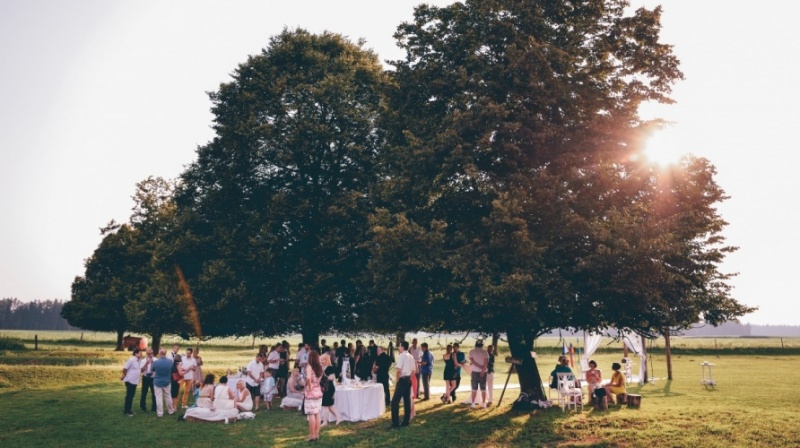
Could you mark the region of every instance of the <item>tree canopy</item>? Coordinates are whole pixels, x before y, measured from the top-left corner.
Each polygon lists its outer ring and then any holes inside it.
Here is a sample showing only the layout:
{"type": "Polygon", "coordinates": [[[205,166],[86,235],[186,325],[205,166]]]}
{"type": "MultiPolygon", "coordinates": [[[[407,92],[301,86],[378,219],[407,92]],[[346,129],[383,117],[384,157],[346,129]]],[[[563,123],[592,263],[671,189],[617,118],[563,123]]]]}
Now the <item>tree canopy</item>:
{"type": "Polygon", "coordinates": [[[337,34],[285,30],[235,70],[230,81],[211,94],[215,138],[197,150],[197,159],[185,170],[174,192],[154,179],[139,185],[132,222],[107,236],[74,286],[76,306],[90,296],[118,311],[120,297],[136,296],[121,307],[129,320],[145,331],[182,331],[203,336],[300,333],[310,343],[325,331],[476,331],[487,334],[507,333],[512,354],[520,360],[522,389],[543,399],[537,367],[530,355],[536,337],[554,328],[596,329],[614,325],[647,335],[704,320],[716,325],[751,311],[730,296],[729,275],[719,271],[722,260],[736,248],[724,245],[724,222],[715,207],[727,197],[714,179],[715,167],[705,159],[690,157],[664,171],[640,158],[642,141],[661,121],[642,121],[637,112],[643,101],[670,102],[670,87],[683,77],[671,47],[660,41],[660,8],[629,10],[627,1],[552,1],[470,0],[445,7],[417,6],[412,21],[399,25],[395,37],[406,55],[384,71],[375,54],[337,34]],[[146,280],[123,293],[113,287],[114,278],[140,278],[105,259],[136,256],[147,266],[146,280]],[[154,307],[172,307],[164,322],[148,322],[147,311],[154,307]],[[114,249],[136,236],[136,251],[114,249]]]}

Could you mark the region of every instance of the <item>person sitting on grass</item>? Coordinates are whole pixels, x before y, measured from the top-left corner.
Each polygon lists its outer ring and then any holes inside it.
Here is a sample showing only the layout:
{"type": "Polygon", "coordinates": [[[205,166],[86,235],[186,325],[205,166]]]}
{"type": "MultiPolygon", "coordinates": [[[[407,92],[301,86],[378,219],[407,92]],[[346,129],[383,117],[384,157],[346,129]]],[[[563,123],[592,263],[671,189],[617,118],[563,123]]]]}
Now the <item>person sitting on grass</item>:
{"type": "Polygon", "coordinates": [[[252,397],[248,389],[247,389],[245,380],[241,379],[237,383],[237,394],[235,399],[235,403],[236,407],[239,411],[252,411],[253,407],[253,402],[252,397]]]}
{"type": "Polygon", "coordinates": [[[290,377],[287,382],[287,395],[282,399],[280,407],[283,408],[295,408],[299,409],[302,405],[304,397],[304,383],[300,374],[299,368],[294,368],[290,377]]]}
{"type": "Polygon", "coordinates": [[[620,372],[621,366],[620,364],[616,362],[612,364],[612,369],[613,371],[610,383],[607,385],[605,387],[607,395],[610,394],[618,395],[621,394],[626,394],[626,380],[625,375],[620,372]]]}

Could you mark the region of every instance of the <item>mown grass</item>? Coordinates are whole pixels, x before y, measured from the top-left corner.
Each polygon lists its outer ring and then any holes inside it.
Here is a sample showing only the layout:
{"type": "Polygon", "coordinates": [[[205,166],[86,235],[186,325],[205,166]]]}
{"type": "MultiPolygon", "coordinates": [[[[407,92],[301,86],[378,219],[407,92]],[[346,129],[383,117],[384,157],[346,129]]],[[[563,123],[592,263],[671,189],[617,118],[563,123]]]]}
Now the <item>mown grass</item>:
{"type": "MultiPolygon", "coordinates": [[[[510,409],[517,390],[508,390],[500,407],[472,411],[461,405],[443,405],[434,400],[417,403],[418,415],[410,428],[388,432],[389,413],[377,420],[325,428],[318,446],[355,447],[409,446],[466,447],[544,446],[553,447],[800,447],[800,422],[797,418],[798,354],[771,354],[776,345],[762,347],[744,355],[736,351],[747,347],[714,348],[714,340],[697,340],[673,356],[674,381],[665,381],[664,357],[655,347],[652,354],[655,384],[631,385],[630,392],[643,395],[641,410],[615,406],[608,411],[562,412],[559,408],[519,413],[510,409]],[[717,387],[710,388],[700,385],[700,361],[713,361],[717,387]]],[[[226,425],[177,422],[174,417],[158,419],[151,413],[139,413],[133,418],[122,417],[124,388],[119,381],[120,368],[130,354],[115,352],[106,339],[71,343],[45,343],[46,350],[7,353],[0,358],[0,447],[221,446],[267,446],[290,447],[306,446],[306,422],[295,411],[261,411],[255,420],[226,425]]],[[[202,346],[204,369],[217,375],[247,363],[254,353],[249,344],[214,344],[207,340],[202,346]]],[[[555,363],[558,340],[545,340],[537,348],[540,371],[545,380],[555,363]]],[[[611,363],[622,357],[620,347],[607,346],[593,357],[609,376],[611,363]]],[[[504,384],[508,365],[499,361],[495,383],[504,384]]],[[[441,362],[437,363],[433,385],[441,385],[441,362]]],[[[30,347],[28,338],[21,338],[30,347]]]]}

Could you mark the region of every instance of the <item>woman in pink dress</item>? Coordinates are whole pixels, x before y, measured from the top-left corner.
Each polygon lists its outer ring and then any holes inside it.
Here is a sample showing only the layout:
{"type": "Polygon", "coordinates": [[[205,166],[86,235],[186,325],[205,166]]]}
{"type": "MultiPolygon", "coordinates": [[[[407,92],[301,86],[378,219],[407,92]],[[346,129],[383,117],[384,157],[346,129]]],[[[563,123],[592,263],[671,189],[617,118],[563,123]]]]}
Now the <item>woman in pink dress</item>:
{"type": "Polygon", "coordinates": [[[323,375],[323,371],[318,353],[312,350],[309,356],[306,368],[306,373],[305,400],[304,404],[305,412],[308,416],[309,434],[307,441],[314,441],[319,438],[320,424],[320,412],[322,405],[322,401],[323,393],[320,387],[320,379],[323,375]]]}

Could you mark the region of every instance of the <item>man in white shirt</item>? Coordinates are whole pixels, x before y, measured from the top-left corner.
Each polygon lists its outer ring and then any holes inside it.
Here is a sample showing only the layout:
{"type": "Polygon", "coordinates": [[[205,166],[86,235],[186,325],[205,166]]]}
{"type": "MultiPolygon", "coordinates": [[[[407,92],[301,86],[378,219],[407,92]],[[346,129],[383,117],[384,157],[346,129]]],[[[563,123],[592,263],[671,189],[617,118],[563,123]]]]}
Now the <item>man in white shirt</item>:
{"type": "Polygon", "coordinates": [[[304,372],[306,367],[308,363],[309,349],[309,344],[305,343],[300,343],[298,346],[299,349],[296,355],[297,362],[300,367],[302,373],[304,372]]]}
{"type": "Polygon", "coordinates": [[[174,362],[175,356],[179,354],[179,346],[178,344],[174,344],[172,348],[172,351],[166,356],[169,360],[174,362]]]}
{"type": "MultiPolygon", "coordinates": [[[[421,360],[422,351],[417,345],[418,341],[415,337],[412,341],[410,346],[408,350],[409,353],[415,361],[419,364],[421,360]]],[[[420,384],[420,374],[418,370],[415,374],[417,380],[417,384],[420,384]]],[[[419,399],[419,387],[417,393],[414,399],[419,399]]]]}
{"type": "Polygon", "coordinates": [[[471,372],[471,408],[476,409],[476,397],[478,388],[480,387],[482,400],[481,408],[486,408],[486,379],[489,357],[488,352],[483,349],[483,340],[478,340],[474,349],[469,352],[469,359],[472,367],[471,372]]]}
{"type": "Polygon", "coordinates": [[[278,344],[273,347],[272,351],[268,354],[267,359],[268,368],[271,370],[273,376],[276,376],[278,374],[278,370],[280,366],[280,354],[279,349],[280,351],[282,345],[278,344]]]}
{"type": "Polygon", "coordinates": [[[396,358],[395,362],[396,372],[396,384],[394,393],[391,403],[392,429],[402,426],[408,426],[410,421],[411,405],[411,382],[410,375],[414,374],[415,366],[415,362],[408,350],[409,345],[407,341],[402,341],[398,347],[399,354],[396,358]],[[399,404],[401,399],[403,400],[404,410],[404,418],[402,424],[399,424],[399,404]]]}
{"type": "Polygon", "coordinates": [[[260,392],[260,387],[262,380],[262,374],[264,370],[263,360],[264,358],[262,353],[258,353],[255,358],[249,362],[246,368],[246,378],[245,378],[248,390],[253,398],[254,404],[253,410],[257,411],[259,407],[261,393],[260,392]]]}
{"type": "Polygon", "coordinates": [[[127,360],[122,370],[122,374],[120,380],[124,382],[126,389],[126,395],[124,405],[124,415],[131,417],[133,416],[132,407],[133,399],[135,395],[137,386],[139,382],[141,371],[141,367],[139,361],[141,354],[140,349],[136,348],[133,352],[132,356],[127,360]]]}
{"type": "Polygon", "coordinates": [[[186,355],[182,359],[181,365],[180,367],[182,371],[183,377],[182,381],[184,389],[184,393],[182,401],[182,408],[188,408],[188,399],[189,395],[194,393],[194,372],[197,364],[195,359],[193,357],[193,349],[189,347],[186,351],[186,355]]]}

